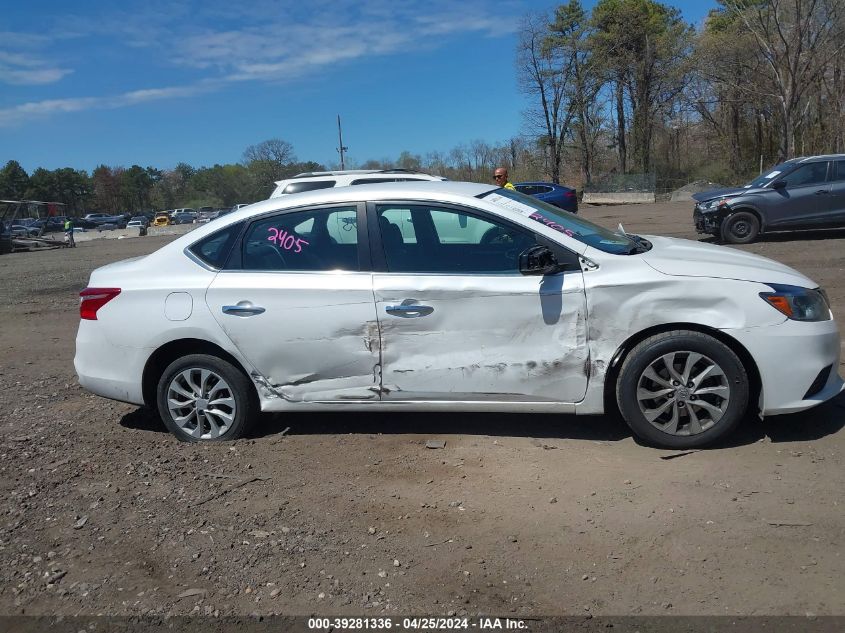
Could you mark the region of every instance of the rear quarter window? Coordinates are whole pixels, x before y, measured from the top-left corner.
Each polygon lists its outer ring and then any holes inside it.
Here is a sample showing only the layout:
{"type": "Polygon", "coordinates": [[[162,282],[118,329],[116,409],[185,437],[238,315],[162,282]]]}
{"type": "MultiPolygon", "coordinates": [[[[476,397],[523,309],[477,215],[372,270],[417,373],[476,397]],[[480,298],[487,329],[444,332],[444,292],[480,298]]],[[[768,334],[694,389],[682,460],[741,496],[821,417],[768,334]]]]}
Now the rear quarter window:
{"type": "Polygon", "coordinates": [[[291,183],[286,186],[282,193],[287,194],[291,194],[315,190],[334,187],[337,181],[333,180],[325,180],[323,181],[307,181],[291,183]]]}
{"type": "Polygon", "coordinates": [[[243,223],[239,222],[214,233],[210,235],[189,247],[189,251],[197,258],[209,266],[218,269],[223,268],[235,242],[243,227],[243,223]]]}

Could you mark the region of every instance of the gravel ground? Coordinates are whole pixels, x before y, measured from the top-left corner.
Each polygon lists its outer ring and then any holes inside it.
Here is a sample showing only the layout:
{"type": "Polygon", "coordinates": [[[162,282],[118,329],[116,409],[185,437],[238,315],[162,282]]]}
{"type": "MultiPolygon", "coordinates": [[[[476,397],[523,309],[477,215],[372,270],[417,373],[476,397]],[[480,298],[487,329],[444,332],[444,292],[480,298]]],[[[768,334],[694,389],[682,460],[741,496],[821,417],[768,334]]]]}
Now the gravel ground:
{"type": "MultiPolygon", "coordinates": [[[[87,394],[77,385],[72,364],[79,292],[95,266],[152,251],[172,237],[89,241],[74,249],[0,256],[0,612],[4,614],[423,614],[563,615],[568,614],[845,614],[842,501],[845,400],[841,397],[806,413],[748,421],[728,445],[668,459],[673,453],[644,447],[614,417],[436,414],[305,414],[264,417],[251,438],[228,444],[190,445],[175,441],[152,412],[87,394]],[[443,450],[425,449],[426,439],[446,440],[443,450]]],[[[845,231],[773,238],[741,248],[787,262],[826,287],[839,320],[845,319],[845,231]]],[[[582,215],[612,228],[622,221],[627,231],[695,239],[689,202],[584,209],[582,215]]]]}

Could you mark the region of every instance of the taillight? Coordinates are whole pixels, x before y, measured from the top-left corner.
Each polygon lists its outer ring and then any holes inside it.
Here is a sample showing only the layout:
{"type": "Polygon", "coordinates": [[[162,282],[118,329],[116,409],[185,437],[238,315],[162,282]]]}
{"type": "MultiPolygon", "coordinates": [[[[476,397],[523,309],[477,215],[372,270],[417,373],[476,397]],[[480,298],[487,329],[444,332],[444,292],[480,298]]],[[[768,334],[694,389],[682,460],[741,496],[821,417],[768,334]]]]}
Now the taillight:
{"type": "Polygon", "coordinates": [[[121,288],[85,288],[80,294],[80,315],[81,319],[90,320],[97,320],[97,311],[104,305],[121,293],[121,288]]]}
{"type": "Polygon", "coordinates": [[[568,197],[575,197],[576,194],[575,191],[568,191],[564,194],[568,197]]]}

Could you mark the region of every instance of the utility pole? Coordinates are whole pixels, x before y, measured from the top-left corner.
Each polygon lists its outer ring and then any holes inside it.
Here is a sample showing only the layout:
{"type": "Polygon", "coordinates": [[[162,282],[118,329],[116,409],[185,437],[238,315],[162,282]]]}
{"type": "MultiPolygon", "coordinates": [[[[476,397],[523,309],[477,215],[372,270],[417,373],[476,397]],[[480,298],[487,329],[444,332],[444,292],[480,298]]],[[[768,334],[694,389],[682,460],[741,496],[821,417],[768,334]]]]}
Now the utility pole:
{"type": "Polygon", "coordinates": [[[344,153],[349,148],[343,145],[342,136],[341,120],[339,114],[337,117],[338,126],[339,144],[338,150],[340,154],[340,162],[341,170],[345,170],[344,153]]]}

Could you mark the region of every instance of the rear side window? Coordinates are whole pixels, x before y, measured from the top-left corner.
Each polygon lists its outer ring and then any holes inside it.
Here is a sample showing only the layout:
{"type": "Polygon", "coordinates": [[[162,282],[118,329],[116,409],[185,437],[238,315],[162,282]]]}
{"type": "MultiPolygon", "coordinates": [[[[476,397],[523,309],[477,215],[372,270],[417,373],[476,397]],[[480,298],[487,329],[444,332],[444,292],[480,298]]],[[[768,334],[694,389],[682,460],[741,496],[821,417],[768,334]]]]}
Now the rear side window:
{"type": "Polygon", "coordinates": [[[291,183],[286,186],[282,193],[287,194],[291,194],[315,190],[334,187],[337,181],[333,180],[326,180],[324,181],[307,181],[291,183]]]}
{"type": "Polygon", "coordinates": [[[358,270],[357,206],[345,206],[276,215],[260,219],[250,225],[243,241],[242,268],[246,270],[263,271],[305,271],[358,270]]]}
{"type": "Polygon", "coordinates": [[[188,250],[199,259],[213,268],[222,269],[231,251],[233,245],[243,226],[242,222],[231,225],[214,233],[194,244],[188,250]]]}
{"type": "Polygon", "coordinates": [[[836,168],[834,180],[839,181],[845,181],[845,160],[838,160],[835,162],[836,168]]]}

